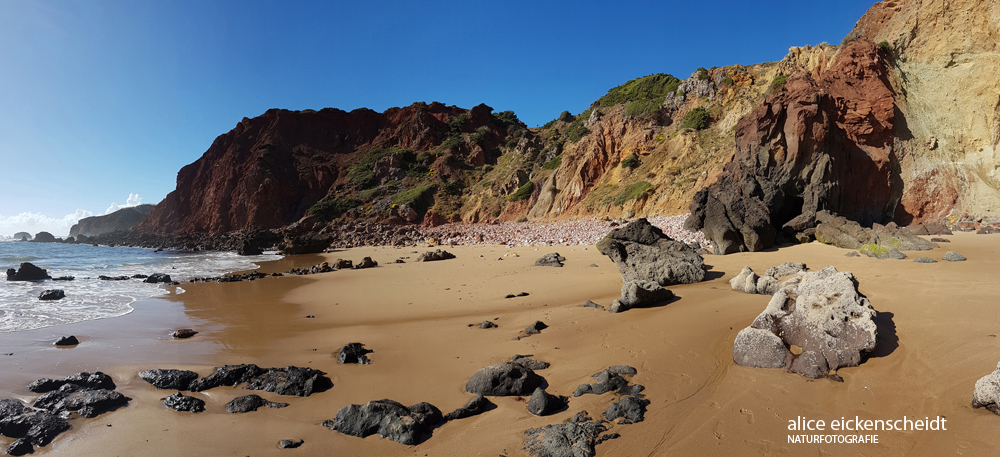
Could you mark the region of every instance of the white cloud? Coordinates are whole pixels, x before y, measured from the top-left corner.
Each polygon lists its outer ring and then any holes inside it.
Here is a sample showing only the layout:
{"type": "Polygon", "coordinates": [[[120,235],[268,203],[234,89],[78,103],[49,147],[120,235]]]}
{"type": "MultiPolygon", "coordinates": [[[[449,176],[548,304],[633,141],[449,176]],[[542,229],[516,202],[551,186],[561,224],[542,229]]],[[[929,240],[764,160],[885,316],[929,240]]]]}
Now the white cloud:
{"type": "Polygon", "coordinates": [[[77,209],[73,214],[69,214],[61,218],[50,217],[40,213],[24,212],[14,216],[4,217],[0,214],[0,232],[4,233],[4,236],[10,236],[17,232],[25,231],[34,235],[41,231],[49,232],[56,236],[67,236],[71,227],[83,218],[93,216],[92,212],[80,209],[77,209]]]}
{"type": "Polygon", "coordinates": [[[112,203],[110,207],[106,210],[104,214],[109,214],[124,208],[137,206],[141,204],[141,197],[137,194],[130,193],[129,197],[128,197],[125,205],[119,205],[115,202],[112,203]]]}

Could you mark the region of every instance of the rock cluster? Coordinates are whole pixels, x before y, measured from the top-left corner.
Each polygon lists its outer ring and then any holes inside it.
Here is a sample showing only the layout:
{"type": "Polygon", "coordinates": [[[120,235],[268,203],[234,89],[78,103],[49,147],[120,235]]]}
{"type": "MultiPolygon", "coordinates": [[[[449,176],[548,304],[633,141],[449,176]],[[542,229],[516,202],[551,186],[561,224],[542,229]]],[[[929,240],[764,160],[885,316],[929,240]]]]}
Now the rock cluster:
{"type": "Polygon", "coordinates": [[[344,434],[363,438],[375,434],[405,445],[413,445],[418,444],[431,434],[434,427],[443,421],[443,417],[439,409],[426,402],[407,407],[395,401],[384,399],[370,402],[363,405],[352,404],[339,410],[334,420],[323,421],[323,426],[344,434]]]}
{"type": "Polygon", "coordinates": [[[750,267],[745,266],[738,275],[730,280],[730,284],[733,290],[751,294],[773,295],[777,291],[780,286],[779,278],[798,273],[807,270],[804,263],[786,262],[778,266],[770,267],[763,276],[758,276],[750,267]]]}
{"type": "Polygon", "coordinates": [[[599,440],[599,435],[608,429],[602,422],[594,420],[587,415],[586,411],[582,411],[574,416],[570,421],[558,424],[554,424],[539,428],[533,428],[525,431],[526,439],[524,443],[524,450],[531,455],[537,457],[593,457],[599,440]]]}
{"type": "Polygon", "coordinates": [[[784,282],[764,310],[750,326],[740,331],[734,344],[734,360],[738,365],[763,368],[785,368],[812,378],[821,377],[842,367],[858,366],[863,355],[873,350],[876,344],[877,327],[874,320],[876,313],[867,298],[858,292],[856,279],[850,272],[839,272],[831,265],[819,271],[800,273],[784,282]],[[801,353],[795,354],[789,349],[793,345],[801,349],[801,353]]]}
{"type": "Polygon", "coordinates": [[[24,262],[26,263],[21,263],[19,269],[8,269],[6,273],[8,281],[36,281],[40,280],[51,279],[46,270],[38,267],[30,263],[24,262]]]}

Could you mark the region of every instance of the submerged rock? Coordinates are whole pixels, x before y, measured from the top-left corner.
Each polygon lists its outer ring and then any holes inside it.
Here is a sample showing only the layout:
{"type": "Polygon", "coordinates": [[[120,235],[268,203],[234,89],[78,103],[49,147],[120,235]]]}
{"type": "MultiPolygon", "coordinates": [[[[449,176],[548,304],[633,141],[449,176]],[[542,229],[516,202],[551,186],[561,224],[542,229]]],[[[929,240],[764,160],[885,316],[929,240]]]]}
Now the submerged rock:
{"type": "Polygon", "coordinates": [[[339,410],[334,421],[325,421],[322,425],[344,434],[363,438],[377,433],[381,437],[406,445],[413,445],[421,443],[443,419],[439,409],[427,403],[420,403],[408,408],[395,401],[385,399],[369,402],[364,405],[353,404],[339,410]]]}
{"type": "Polygon", "coordinates": [[[226,410],[230,413],[244,413],[254,411],[262,407],[277,408],[283,408],[290,405],[287,403],[281,403],[271,402],[255,394],[251,394],[244,396],[238,397],[227,403],[226,410]]]}
{"type": "Polygon", "coordinates": [[[40,280],[51,279],[46,270],[38,267],[30,263],[24,262],[26,263],[21,263],[19,269],[8,269],[6,273],[8,281],[36,281],[40,280]]]}
{"type": "Polygon", "coordinates": [[[468,381],[465,388],[466,392],[487,396],[523,396],[530,395],[542,382],[542,378],[532,370],[512,362],[507,362],[490,366],[477,371],[468,381]]]}
{"type": "Polygon", "coordinates": [[[66,295],[64,290],[58,289],[54,289],[50,290],[46,290],[41,293],[38,300],[47,301],[51,301],[64,299],[66,295]]]}
{"type": "Polygon", "coordinates": [[[183,390],[188,390],[191,383],[197,379],[199,375],[194,371],[171,369],[153,369],[139,372],[138,376],[145,381],[160,389],[183,390]]]}

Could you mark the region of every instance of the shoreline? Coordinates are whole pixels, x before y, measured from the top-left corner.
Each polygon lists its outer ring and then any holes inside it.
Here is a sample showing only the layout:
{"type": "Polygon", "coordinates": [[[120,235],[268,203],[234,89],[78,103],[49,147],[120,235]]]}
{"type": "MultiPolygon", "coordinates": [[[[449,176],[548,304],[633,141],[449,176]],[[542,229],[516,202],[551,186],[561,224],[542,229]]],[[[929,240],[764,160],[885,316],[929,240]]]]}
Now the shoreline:
{"type": "MultiPolygon", "coordinates": [[[[473,398],[462,387],[475,370],[524,353],[553,365],[540,373],[554,394],[567,395],[592,374],[611,365],[627,364],[639,369],[633,382],[644,385],[650,404],[644,422],[611,427],[622,437],[597,446],[598,456],[670,453],[680,455],[799,455],[822,449],[832,455],[894,455],[917,446],[933,456],[965,449],[988,453],[1000,422],[993,414],[969,407],[974,381],[993,370],[1000,351],[995,336],[1000,314],[993,304],[990,279],[1000,270],[1000,238],[959,233],[937,250],[907,253],[910,258],[902,261],[844,257],[847,250],[814,243],[757,252],[705,257],[710,280],[669,287],[679,298],[668,305],[613,314],[579,306],[587,299],[606,306],[618,296],[622,278],[611,261],[592,246],[516,247],[483,245],[446,247],[457,259],[415,264],[415,253],[435,248],[367,247],[319,255],[290,256],[261,266],[260,272],[286,271],[275,263],[305,267],[340,258],[374,257],[380,267],[237,283],[185,283],[186,294],[156,299],[171,306],[200,333],[190,340],[160,341],[144,362],[103,365],[101,346],[85,339],[79,348],[59,349],[76,360],[73,371],[63,362],[40,375],[47,378],[105,366],[123,393],[134,399],[129,406],[93,419],[81,419],[38,455],[158,455],[197,454],[284,455],[291,451],[276,448],[279,439],[305,439],[302,453],[331,452],[348,455],[522,455],[523,430],[561,422],[582,409],[597,417],[613,399],[611,395],[571,397],[569,409],[547,417],[534,417],[513,397],[491,397],[497,409],[440,426],[426,442],[407,447],[375,436],[361,440],[319,426],[344,406],[387,398],[409,405],[426,400],[447,413],[473,398]],[[746,264],[758,271],[786,261],[804,261],[813,271],[829,264],[857,275],[861,290],[892,325],[881,332],[875,354],[858,367],[840,369],[844,383],[810,379],[782,370],[744,368],[732,364],[732,340],[765,306],[769,297],[732,292],[727,282],[746,264]],[[263,367],[306,366],[325,371],[335,385],[328,391],[301,398],[257,392],[269,400],[291,403],[288,408],[233,415],[220,410],[225,401],[250,392],[240,388],[217,388],[197,395],[208,401],[208,411],[196,414],[169,411],[158,402],[172,391],[157,390],[135,376],[140,369],[189,368],[204,376],[224,363],[255,363],[263,367]],[[947,416],[948,432],[885,432],[877,444],[823,446],[785,443],[787,419],[802,416],[830,419],[846,416],[875,419],[898,416],[947,416]],[[348,342],[360,342],[373,349],[371,365],[343,365],[336,362],[335,351],[348,342]],[[970,258],[964,263],[915,264],[911,258],[924,255],[939,260],[946,250],[957,250],[970,258]],[[536,258],[555,250],[568,259],[563,268],[533,267],[536,258]],[[511,341],[535,319],[550,325],[541,334],[511,341]],[[498,329],[481,329],[467,325],[497,318],[498,329]],[[505,293],[529,292],[526,298],[504,299],[505,293]],[[391,264],[392,259],[409,256],[404,264],[391,264]]],[[[26,391],[20,383],[9,393],[24,399],[26,391]]],[[[36,351],[42,365],[53,348],[36,351]]],[[[3,387],[8,390],[10,376],[2,370],[3,387]]],[[[136,320],[162,318],[136,314],[136,320]]]]}

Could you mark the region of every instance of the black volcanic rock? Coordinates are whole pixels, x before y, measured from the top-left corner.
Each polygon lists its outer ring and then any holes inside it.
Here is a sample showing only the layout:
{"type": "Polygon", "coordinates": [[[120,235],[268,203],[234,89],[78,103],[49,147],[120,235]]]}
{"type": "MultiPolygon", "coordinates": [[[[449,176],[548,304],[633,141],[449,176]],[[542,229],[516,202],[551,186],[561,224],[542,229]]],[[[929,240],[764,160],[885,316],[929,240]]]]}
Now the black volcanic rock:
{"type": "Polygon", "coordinates": [[[448,421],[460,419],[480,414],[496,406],[482,395],[478,395],[467,403],[466,405],[451,412],[444,416],[444,420],[448,421]]]}
{"type": "Polygon", "coordinates": [[[421,443],[426,435],[430,435],[434,427],[443,420],[441,413],[436,407],[427,403],[421,403],[408,408],[395,401],[384,399],[370,402],[363,405],[352,404],[339,410],[334,421],[325,421],[322,425],[338,432],[357,437],[366,437],[377,433],[381,437],[406,445],[413,445],[421,443]]]}
{"type": "Polygon", "coordinates": [[[205,409],[205,402],[201,399],[189,396],[186,396],[179,392],[178,392],[163,399],[163,404],[168,407],[177,411],[186,411],[194,413],[203,412],[205,409]]]}
{"type": "Polygon", "coordinates": [[[38,300],[47,301],[53,301],[62,299],[66,296],[64,291],[60,289],[53,289],[49,290],[46,290],[41,293],[38,300]]]}
{"type": "Polygon", "coordinates": [[[367,354],[375,351],[365,348],[363,343],[353,342],[355,343],[350,343],[341,348],[338,353],[338,360],[342,363],[369,364],[371,363],[367,356],[367,354]]]}
{"type": "Polygon", "coordinates": [[[55,237],[49,232],[42,231],[35,235],[34,239],[31,241],[37,242],[41,242],[48,243],[57,241],[55,237]]]}
{"type": "Polygon", "coordinates": [[[190,384],[198,378],[198,374],[194,371],[171,369],[153,369],[139,372],[138,376],[145,381],[160,389],[183,390],[188,390],[190,384]]]}
{"type": "Polygon", "coordinates": [[[172,281],[170,276],[166,274],[160,273],[155,273],[150,275],[143,280],[144,283],[171,283],[172,281]]]}
{"type": "Polygon", "coordinates": [[[83,388],[92,389],[100,389],[113,390],[117,387],[111,377],[99,371],[94,373],[84,372],[77,373],[60,379],[55,379],[43,378],[35,381],[28,385],[28,390],[38,393],[43,393],[56,390],[67,384],[75,385],[83,388]]]}
{"type": "Polygon", "coordinates": [[[230,413],[243,413],[255,411],[261,407],[278,408],[283,408],[290,405],[286,403],[281,403],[271,402],[255,394],[251,394],[235,398],[226,405],[226,410],[230,413]]]}
{"type": "Polygon", "coordinates": [[[21,264],[19,269],[8,269],[6,273],[8,281],[34,281],[47,279],[51,279],[46,269],[42,269],[30,263],[25,262],[21,264]]]}
{"type": "Polygon", "coordinates": [[[73,346],[79,344],[79,340],[73,335],[68,335],[70,336],[65,336],[61,337],[53,343],[56,346],[73,346]]]}
{"type": "Polygon", "coordinates": [[[131,399],[116,391],[105,389],[98,389],[86,388],[73,384],[65,384],[57,390],[48,392],[37,398],[33,403],[33,407],[55,413],[67,411],[77,411],[81,416],[90,418],[128,404],[131,399]]]}
{"type": "Polygon", "coordinates": [[[531,394],[535,388],[542,384],[543,379],[532,370],[512,362],[507,362],[490,366],[477,371],[468,381],[465,388],[466,392],[487,396],[526,396],[531,394]]]}

